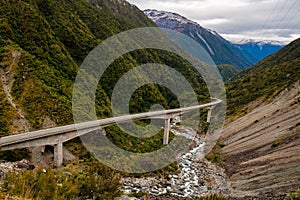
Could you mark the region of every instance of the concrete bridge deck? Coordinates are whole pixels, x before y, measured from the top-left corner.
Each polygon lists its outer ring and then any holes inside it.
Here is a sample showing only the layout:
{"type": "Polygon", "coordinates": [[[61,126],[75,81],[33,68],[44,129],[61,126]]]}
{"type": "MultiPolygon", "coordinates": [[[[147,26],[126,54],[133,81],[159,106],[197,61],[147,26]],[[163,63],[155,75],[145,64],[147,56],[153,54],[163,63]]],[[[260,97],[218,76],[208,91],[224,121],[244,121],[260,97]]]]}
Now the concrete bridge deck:
{"type": "Polygon", "coordinates": [[[108,126],[118,123],[124,123],[133,120],[144,119],[157,118],[164,119],[165,121],[163,144],[168,144],[169,135],[170,127],[170,119],[196,109],[209,108],[207,117],[207,121],[210,122],[211,114],[213,108],[218,104],[219,104],[223,101],[219,99],[212,98],[213,101],[209,103],[200,105],[175,109],[148,112],[122,116],[113,117],[109,118],[69,125],[46,129],[25,133],[8,136],[0,138],[0,143],[1,151],[9,150],[32,147],[40,147],[48,145],[54,146],[54,158],[56,166],[60,166],[63,161],[63,143],[85,134],[102,128],[108,126]]]}

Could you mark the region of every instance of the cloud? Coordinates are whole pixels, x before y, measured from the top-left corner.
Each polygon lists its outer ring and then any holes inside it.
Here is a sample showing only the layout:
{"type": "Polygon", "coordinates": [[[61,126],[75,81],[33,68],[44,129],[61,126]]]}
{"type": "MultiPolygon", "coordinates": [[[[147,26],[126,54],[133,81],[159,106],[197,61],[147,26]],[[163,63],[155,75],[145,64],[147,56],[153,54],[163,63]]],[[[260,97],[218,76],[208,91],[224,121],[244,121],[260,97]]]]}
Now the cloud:
{"type": "Polygon", "coordinates": [[[226,37],[231,36],[241,39],[253,37],[260,39],[266,39],[275,38],[282,41],[288,42],[297,38],[300,31],[300,11],[300,0],[215,0],[146,0],[130,0],[128,1],[136,5],[141,9],[148,9],[146,8],[176,12],[196,22],[205,27],[215,30],[226,37]]]}
{"type": "Polygon", "coordinates": [[[197,23],[202,25],[205,26],[213,25],[224,24],[229,24],[231,21],[229,19],[223,18],[212,18],[214,19],[198,20],[196,19],[192,21],[198,22],[197,23]]]}

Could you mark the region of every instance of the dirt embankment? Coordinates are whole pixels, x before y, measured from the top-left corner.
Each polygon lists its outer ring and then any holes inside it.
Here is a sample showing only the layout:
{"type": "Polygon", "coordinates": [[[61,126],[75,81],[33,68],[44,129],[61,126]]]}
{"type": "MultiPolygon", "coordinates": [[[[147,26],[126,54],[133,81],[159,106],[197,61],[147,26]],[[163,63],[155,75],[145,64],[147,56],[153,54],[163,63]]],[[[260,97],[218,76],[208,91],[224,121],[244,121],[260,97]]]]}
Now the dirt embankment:
{"type": "Polygon", "coordinates": [[[229,123],[224,127],[221,139],[225,145],[221,150],[221,154],[224,159],[224,163],[231,187],[232,196],[240,197],[247,196],[258,196],[264,194],[272,194],[281,195],[294,190],[300,187],[300,80],[291,87],[282,92],[270,103],[266,105],[261,104],[245,116],[241,117],[234,121],[229,123]]]}
{"type": "Polygon", "coordinates": [[[22,55],[20,51],[12,50],[11,50],[7,57],[6,56],[3,60],[5,61],[0,61],[2,66],[5,66],[4,62],[8,66],[4,68],[0,67],[0,83],[1,81],[0,87],[2,86],[6,95],[8,101],[14,109],[15,109],[19,116],[19,118],[14,120],[13,125],[13,134],[16,134],[22,132],[27,132],[31,130],[32,130],[32,128],[30,124],[26,119],[24,113],[22,109],[15,101],[11,92],[15,80],[14,78],[16,69],[18,68],[19,63],[21,56],[22,55]]]}

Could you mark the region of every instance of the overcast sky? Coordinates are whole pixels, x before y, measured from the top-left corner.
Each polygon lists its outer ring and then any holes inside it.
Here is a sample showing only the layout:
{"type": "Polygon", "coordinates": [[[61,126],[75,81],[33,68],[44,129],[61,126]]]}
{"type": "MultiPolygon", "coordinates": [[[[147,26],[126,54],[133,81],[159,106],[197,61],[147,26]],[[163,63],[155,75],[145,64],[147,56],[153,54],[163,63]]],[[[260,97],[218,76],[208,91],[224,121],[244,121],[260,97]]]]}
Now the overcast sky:
{"type": "Polygon", "coordinates": [[[184,16],[200,24],[201,26],[215,30],[224,37],[229,40],[236,41],[249,38],[259,40],[277,40],[287,43],[295,39],[300,37],[300,0],[128,0],[129,2],[138,6],[141,10],[148,9],[154,9],[175,12],[184,16]]]}

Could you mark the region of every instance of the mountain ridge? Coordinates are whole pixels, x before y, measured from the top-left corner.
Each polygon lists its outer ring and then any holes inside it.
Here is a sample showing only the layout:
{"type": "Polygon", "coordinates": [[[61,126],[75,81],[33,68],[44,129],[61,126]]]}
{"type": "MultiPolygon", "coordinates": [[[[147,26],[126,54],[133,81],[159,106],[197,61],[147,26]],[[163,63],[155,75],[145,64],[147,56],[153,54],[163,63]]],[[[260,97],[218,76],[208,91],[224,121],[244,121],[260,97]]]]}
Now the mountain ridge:
{"type": "Polygon", "coordinates": [[[276,52],[285,46],[284,44],[278,41],[257,41],[253,40],[249,39],[251,40],[245,40],[238,42],[240,43],[235,43],[233,44],[242,50],[248,52],[248,55],[254,60],[260,61],[261,60],[269,55],[270,55],[276,52]]]}
{"type": "Polygon", "coordinates": [[[217,65],[226,64],[232,65],[241,70],[246,68],[254,64],[260,60],[265,56],[275,52],[275,51],[279,49],[272,49],[267,52],[263,52],[262,56],[256,56],[255,53],[251,52],[253,49],[244,47],[242,44],[235,44],[225,39],[215,31],[204,27],[193,21],[188,19],[185,17],[173,12],[161,11],[148,9],[143,12],[159,26],[163,28],[168,28],[185,34],[197,41],[203,48],[205,48],[217,65]]]}

